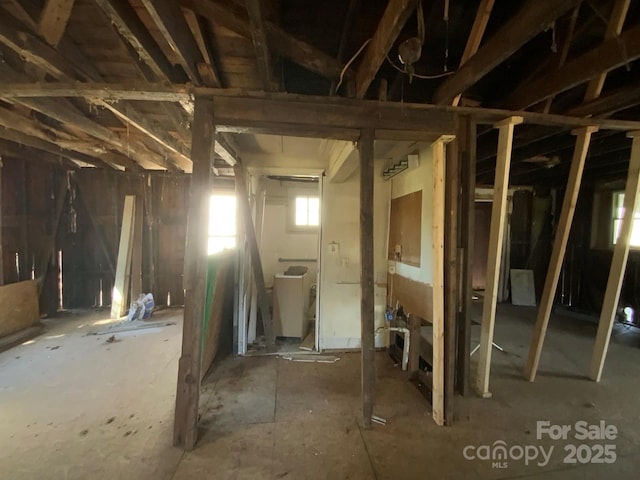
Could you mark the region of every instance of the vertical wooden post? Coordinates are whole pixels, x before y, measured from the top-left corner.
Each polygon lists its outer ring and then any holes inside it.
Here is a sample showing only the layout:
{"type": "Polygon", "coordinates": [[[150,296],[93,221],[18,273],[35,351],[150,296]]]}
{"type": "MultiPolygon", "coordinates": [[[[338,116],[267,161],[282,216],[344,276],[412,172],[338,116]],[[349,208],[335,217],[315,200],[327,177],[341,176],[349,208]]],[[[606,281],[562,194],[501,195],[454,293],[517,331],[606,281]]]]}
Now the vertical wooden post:
{"type": "Polygon", "coordinates": [[[132,245],[135,213],[136,209],[136,196],[127,195],[125,198],[119,244],[114,285],[112,295],[111,318],[118,318],[124,315],[128,306],[130,288],[131,272],[131,263],[132,245]]]}
{"type": "Polygon", "coordinates": [[[433,219],[432,240],[432,337],[433,356],[432,365],[433,370],[432,387],[432,402],[433,418],[437,425],[444,425],[445,419],[445,321],[444,276],[445,206],[445,144],[454,137],[442,136],[432,144],[433,168],[433,204],[432,215],[433,219]]]}
{"type": "Polygon", "coordinates": [[[208,210],[211,182],[211,172],[214,155],[215,131],[213,99],[196,97],[192,133],[191,155],[193,166],[190,184],[190,194],[187,221],[187,228],[185,248],[184,277],[185,301],[183,327],[182,352],[179,363],[174,424],[174,446],[181,446],[186,450],[192,450],[197,442],[201,367],[201,353],[203,316],[206,287],[208,220],[208,210]]]}
{"type": "Polygon", "coordinates": [[[522,123],[522,117],[512,116],[495,125],[499,130],[498,149],[497,154],[488,253],[485,295],[483,305],[480,346],[476,385],[477,392],[484,398],[490,398],[489,385],[489,380],[496,307],[499,281],[500,261],[503,244],[508,187],[513,135],[515,125],[522,123]]]}
{"type": "Polygon", "coordinates": [[[531,383],[535,380],[543,345],[566,249],[581,183],[582,175],[592,134],[597,131],[597,127],[584,127],[573,132],[577,137],[567,185],[564,196],[562,209],[555,236],[551,258],[538,311],[527,362],[525,369],[525,376],[531,383]]]}
{"type": "Polygon", "coordinates": [[[461,146],[460,156],[461,160],[460,168],[461,172],[462,193],[460,211],[461,223],[460,227],[461,249],[460,261],[461,277],[461,306],[458,325],[457,366],[456,384],[458,392],[465,396],[469,394],[470,356],[471,320],[472,315],[473,277],[473,268],[475,216],[475,187],[476,165],[476,122],[462,116],[459,135],[461,146]]]}
{"type": "Polygon", "coordinates": [[[630,242],[634,221],[634,215],[640,199],[640,131],[635,131],[627,134],[633,139],[624,200],[624,211],[619,235],[615,246],[601,313],[591,363],[590,378],[598,383],[601,378],[621,290],[630,247],[630,242]]]}
{"type": "MultiPolygon", "coordinates": [[[[460,179],[459,174],[460,137],[456,137],[445,149],[446,157],[444,172],[444,269],[445,273],[444,282],[444,413],[445,424],[449,425],[453,424],[454,408],[454,391],[456,371],[456,326],[458,315],[459,285],[458,242],[459,200],[460,179]]],[[[456,133],[460,131],[460,118],[455,115],[456,133]]]]}
{"type": "MultiPolygon", "coordinates": [[[[245,173],[241,162],[238,160],[234,166],[235,182],[238,199],[240,203],[240,212],[242,216],[247,238],[253,270],[253,274],[257,290],[258,300],[266,341],[267,349],[271,351],[275,350],[275,338],[268,297],[265,284],[263,271],[259,249],[247,190],[245,173]]],[[[250,300],[249,296],[246,300],[250,300]]]]}
{"type": "Polygon", "coordinates": [[[363,425],[368,429],[371,425],[371,418],[375,401],[375,347],[374,290],[373,221],[374,181],[373,175],[374,167],[374,132],[370,130],[362,130],[358,146],[360,161],[360,241],[361,263],[361,382],[363,425]]]}

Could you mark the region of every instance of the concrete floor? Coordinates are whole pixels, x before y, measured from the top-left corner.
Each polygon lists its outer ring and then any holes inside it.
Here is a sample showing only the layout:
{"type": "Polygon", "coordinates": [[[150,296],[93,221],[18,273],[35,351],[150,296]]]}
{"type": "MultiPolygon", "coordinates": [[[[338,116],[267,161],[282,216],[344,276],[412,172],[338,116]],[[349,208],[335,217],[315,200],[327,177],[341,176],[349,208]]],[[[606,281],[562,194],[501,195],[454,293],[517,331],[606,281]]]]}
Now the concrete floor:
{"type": "Polygon", "coordinates": [[[640,387],[640,333],[617,326],[602,383],[596,384],[585,379],[595,332],[595,325],[566,318],[553,318],[542,360],[538,381],[530,385],[521,375],[536,309],[500,306],[495,339],[507,352],[494,351],[491,401],[474,398],[458,402],[459,419],[453,427],[435,427],[427,403],[383,351],[377,355],[378,383],[375,414],[387,418],[387,425],[365,430],[359,427],[359,355],[343,353],[335,364],[297,363],[271,357],[232,358],[225,361],[203,388],[200,444],[194,452],[185,454],[171,446],[172,417],[180,339],[180,310],[161,311],[157,319],[173,319],[177,325],[117,335],[118,342],[106,343],[104,337],[84,336],[107,313],[70,316],[46,322],[48,331],[32,343],[0,353],[0,478],[17,479],[260,479],[521,479],[635,479],[640,465],[640,418],[636,404],[640,387]],[[512,446],[555,447],[548,465],[543,467],[509,459],[507,468],[493,468],[490,461],[464,459],[465,446],[493,445],[499,439],[512,446]],[[567,425],[583,419],[593,425],[601,420],[617,426],[619,434],[613,441],[592,441],[535,439],[538,419],[567,425]],[[614,444],[617,458],[614,464],[564,465],[566,444],[614,444]]]}

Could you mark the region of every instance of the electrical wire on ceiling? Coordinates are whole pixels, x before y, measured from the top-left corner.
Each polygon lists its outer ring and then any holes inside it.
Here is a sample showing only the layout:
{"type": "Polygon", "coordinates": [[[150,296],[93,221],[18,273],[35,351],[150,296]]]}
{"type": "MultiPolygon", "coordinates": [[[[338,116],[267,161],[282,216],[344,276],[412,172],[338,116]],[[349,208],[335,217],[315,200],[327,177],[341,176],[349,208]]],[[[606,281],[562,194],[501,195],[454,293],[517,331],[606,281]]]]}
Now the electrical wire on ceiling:
{"type": "MultiPolygon", "coordinates": [[[[414,73],[413,72],[412,77],[429,80],[432,79],[436,79],[444,77],[451,75],[455,73],[455,71],[448,71],[443,73],[431,75],[422,75],[414,73]]],[[[388,55],[387,55],[386,59],[395,69],[402,73],[407,73],[406,71],[394,63],[388,55]]]]}
{"type": "Polygon", "coordinates": [[[336,87],[336,92],[338,91],[343,81],[343,78],[345,73],[353,62],[360,54],[372,39],[373,38],[368,38],[362,45],[358,50],[345,65],[341,71],[339,81],[336,87]]]}

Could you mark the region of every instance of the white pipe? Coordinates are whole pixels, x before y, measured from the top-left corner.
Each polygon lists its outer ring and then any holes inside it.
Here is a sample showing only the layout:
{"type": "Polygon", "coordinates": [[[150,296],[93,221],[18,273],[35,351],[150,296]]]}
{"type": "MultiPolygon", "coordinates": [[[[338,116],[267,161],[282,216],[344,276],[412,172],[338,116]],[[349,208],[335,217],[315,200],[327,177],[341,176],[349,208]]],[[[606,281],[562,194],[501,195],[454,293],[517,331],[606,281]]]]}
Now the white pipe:
{"type": "Polygon", "coordinates": [[[404,341],[402,361],[402,370],[407,372],[408,366],[408,358],[409,354],[410,338],[411,334],[409,329],[404,327],[390,327],[384,326],[377,328],[376,332],[380,330],[385,330],[389,332],[399,332],[404,334],[404,341]]]}

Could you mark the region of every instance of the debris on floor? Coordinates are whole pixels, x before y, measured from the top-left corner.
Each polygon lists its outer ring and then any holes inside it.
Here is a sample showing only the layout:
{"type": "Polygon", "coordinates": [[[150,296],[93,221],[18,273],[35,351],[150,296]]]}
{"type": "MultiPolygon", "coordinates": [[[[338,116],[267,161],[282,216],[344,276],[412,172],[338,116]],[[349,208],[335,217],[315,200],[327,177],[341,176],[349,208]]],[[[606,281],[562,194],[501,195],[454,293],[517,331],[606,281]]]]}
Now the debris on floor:
{"type": "Polygon", "coordinates": [[[383,417],[375,416],[377,415],[372,415],[371,417],[371,421],[377,424],[384,425],[386,425],[387,421],[383,417]]]}
{"type": "Polygon", "coordinates": [[[89,332],[86,335],[98,335],[118,333],[153,328],[158,328],[166,326],[175,325],[175,322],[163,321],[150,322],[139,320],[130,321],[126,320],[111,325],[101,330],[89,332]]]}
{"type": "Polygon", "coordinates": [[[281,357],[282,359],[296,362],[317,363],[334,363],[340,360],[340,357],[335,356],[331,355],[323,355],[303,354],[297,355],[282,355],[281,357]]]}

